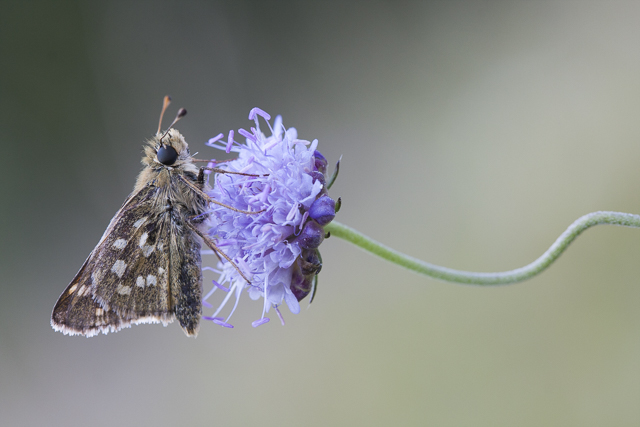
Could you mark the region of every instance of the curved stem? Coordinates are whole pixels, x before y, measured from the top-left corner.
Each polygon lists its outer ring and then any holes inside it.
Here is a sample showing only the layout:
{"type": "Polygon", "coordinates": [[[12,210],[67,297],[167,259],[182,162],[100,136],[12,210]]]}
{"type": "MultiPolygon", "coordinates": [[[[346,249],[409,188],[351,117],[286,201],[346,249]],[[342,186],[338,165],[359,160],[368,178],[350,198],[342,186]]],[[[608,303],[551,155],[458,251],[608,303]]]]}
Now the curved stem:
{"type": "Polygon", "coordinates": [[[330,232],[332,236],[339,237],[346,240],[363,249],[389,261],[421,274],[437,279],[463,284],[484,285],[501,285],[514,283],[526,280],[540,273],[553,263],[577,236],[590,227],[601,224],[607,224],[640,228],[640,215],[616,212],[609,212],[601,211],[587,214],[581,217],[568,227],[543,255],[531,263],[523,267],[509,271],[489,273],[461,271],[431,264],[401,253],[376,241],[349,227],[334,221],[325,226],[325,230],[330,232]]]}

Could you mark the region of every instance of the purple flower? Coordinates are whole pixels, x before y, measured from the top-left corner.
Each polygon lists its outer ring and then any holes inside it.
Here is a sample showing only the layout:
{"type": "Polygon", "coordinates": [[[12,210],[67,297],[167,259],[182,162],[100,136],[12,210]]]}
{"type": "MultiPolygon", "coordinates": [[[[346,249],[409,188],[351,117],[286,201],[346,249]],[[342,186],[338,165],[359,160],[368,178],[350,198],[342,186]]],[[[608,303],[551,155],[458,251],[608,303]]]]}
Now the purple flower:
{"type": "Polygon", "coordinates": [[[226,325],[237,305],[243,291],[247,291],[251,300],[263,299],[262,317],[252,324],[256,326],[267,322],[265,315],[273,308],[284,325],[279,307],[284,301],[291,312],[297,314],[300,310],[299,301],[314,291],[316,277],[322,266],[318,248],[326,236],[323,227],[335,217],[335,201],[327,195],[326,174],[327,160],[316,150],[318,142],[299,139],[295,128],[285,129],[281,116],[276,116],[273,127],[268,122],[270,115],[255,107],[248,116],[256,123],[249,131],[240,128],[235,135],[242,135],[246,140],[245,145],[234,141],[234,132],[230,130],[228,141],[222,141],[220,136],[211,139],[207,145],[224,151],[237,153],[238,158],[220,166],[229,171],[257,176],[217,173],[210,196],[220,202],[240,210],[262,212],[252,215],[236,212],[220,205],[212,204],[209,213],[209,234],[225,254],[230,257],[251,283],[247,282],[230,262],[219,262],[215,271],[221,275],[204,301],[216,291],[228,291],[215,313],[210,318],[226,325]],[[235,300],[230,313],[224,322],[217,316],[231,299],[235,300]],[[272,136],[265,136],[260,129],[259,118],[265,119],[272,136]]]}

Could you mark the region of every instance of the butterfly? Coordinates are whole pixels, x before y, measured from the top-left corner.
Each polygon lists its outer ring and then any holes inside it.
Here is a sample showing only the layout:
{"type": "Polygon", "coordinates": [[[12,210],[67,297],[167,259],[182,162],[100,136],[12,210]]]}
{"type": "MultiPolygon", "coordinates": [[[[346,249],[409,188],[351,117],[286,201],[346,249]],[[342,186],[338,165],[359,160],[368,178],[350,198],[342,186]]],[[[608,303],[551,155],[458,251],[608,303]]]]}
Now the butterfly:
{"type": "MultiPolygon", "coordinates": [[[[201,240],[218,255],[238,268],[203,230],[209,203],[222,204],[207,196],[208,186],[205,170],[221,173],[232,173],[219,168],[197,167],[184,138],[173,126],[178,120],[186,115],[186,110],[180,109],[174,121],[164,133],[160,132],[163,115],[170,102],[168,95],[164,100],[158,131],[144,146],[143,166],[132,192],[115,215],[97,245],[58,300],[52,312],[51,323],[53,329],[68,335],[83,335],[89,337],[102,333],[115,332],[132,324],[159,323],[166,325],[177,319],[187,336],[197,336],[202,310],[201,240]]],[[[261,211],[242,211],[223,204],[229,209],[248,214],[255,214],[261,211]]],[[[240,274],[249,282],[239,269],[240,274]]]]}

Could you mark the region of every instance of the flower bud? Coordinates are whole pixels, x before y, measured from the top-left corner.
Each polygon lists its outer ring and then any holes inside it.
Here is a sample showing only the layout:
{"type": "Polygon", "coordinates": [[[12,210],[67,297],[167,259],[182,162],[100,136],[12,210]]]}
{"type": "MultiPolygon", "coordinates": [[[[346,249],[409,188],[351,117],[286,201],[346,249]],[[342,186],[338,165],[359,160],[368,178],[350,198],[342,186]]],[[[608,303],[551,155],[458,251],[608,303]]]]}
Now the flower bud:
{"type": "Polygon", "coordinates": [[[324,174],[318,171],[314,171],[309,173],[309,175],[313,178],[313,182],[318,181],[323,185],[324,188],[326,181],[324,174]]]}
{"type": "Polygon", "coordinates": [[[334,219],[336,213],[335,208],[335,201],[326,195],[322,195],[322,196],[315,200],[310,207],[309,212],[309,216],[316,221],[317,221],[320,226],[324,226],[330,222],[334,219]]]}
{"type": "Polygon", "coordinates": [[[307,222],[299,236],[296,239],[301,249],[313,249],[318,248],[324,239],[324,231],[322,227],[316,222],[312,220],[307,222]]]}
{"type": "Polygon", "coordinates": [[[323,174],[326,174],[326,170],[327,166],[328,163],[326,159],[319,151],[315,150],[314,153],[315,163],[315,169],[323,174]]]}

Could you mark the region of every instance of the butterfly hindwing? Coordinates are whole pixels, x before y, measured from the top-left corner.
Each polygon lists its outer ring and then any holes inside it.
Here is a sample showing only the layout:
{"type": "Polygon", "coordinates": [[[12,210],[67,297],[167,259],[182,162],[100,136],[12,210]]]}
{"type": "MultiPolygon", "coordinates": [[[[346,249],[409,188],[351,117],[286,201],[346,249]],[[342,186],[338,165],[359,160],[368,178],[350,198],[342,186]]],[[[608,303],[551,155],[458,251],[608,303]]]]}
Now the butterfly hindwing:
{"type": "Polygon", "coordinates": [[[170,281],[172,285],[171,292],[174,303],[176,317],[187,335],[193,336],[197,335],[199,323],[202,312],[202,281],[201,258],[201,245],[199,240],[194,234],[180,219],[182,215],[173,215],[170,254],[170,281]]]}

